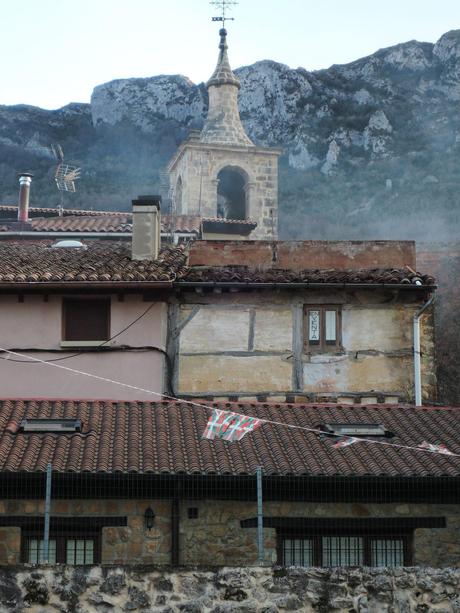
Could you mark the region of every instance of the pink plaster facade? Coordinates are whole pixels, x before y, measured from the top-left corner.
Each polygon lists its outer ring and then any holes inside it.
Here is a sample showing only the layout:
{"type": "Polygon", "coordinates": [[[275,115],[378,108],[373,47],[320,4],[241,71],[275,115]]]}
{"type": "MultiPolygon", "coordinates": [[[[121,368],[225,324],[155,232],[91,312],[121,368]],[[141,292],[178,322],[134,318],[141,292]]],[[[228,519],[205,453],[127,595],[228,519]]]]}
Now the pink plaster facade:
{"type": "MultiPolygon", "coordinates": [[[[135,324],[107,345],[113,348],[127,345],[131,350],[100,352],[89,352],[83,347],[62,349],[62,296],[50,295],[45,302],[43,295],[24,295],[24,302],[19,302],[17,296],[3,295],[0,301],[0,347],[19,351],[44,360],[56,359],[82,351],[80,355],[54,363],[146,389],[161,394],[165,386],[165,360],[161,352],[152,350],[136,350],[135,348],[150,346],[165,350],[167,331],[167,305],[163,302],[145,302],[140,295],[126,295],[122,302],[115,296],[111,296],[110,338],[121,331],[142,314],[152,304],[152,308],[135,324]]],[[[157,400],[159,396],[69,372],[49,365],[28,363],[24,364],[2,359],[0,363],[0,386],[3,397],[18,398],[60,398],[144,400],[157,400]]]]}

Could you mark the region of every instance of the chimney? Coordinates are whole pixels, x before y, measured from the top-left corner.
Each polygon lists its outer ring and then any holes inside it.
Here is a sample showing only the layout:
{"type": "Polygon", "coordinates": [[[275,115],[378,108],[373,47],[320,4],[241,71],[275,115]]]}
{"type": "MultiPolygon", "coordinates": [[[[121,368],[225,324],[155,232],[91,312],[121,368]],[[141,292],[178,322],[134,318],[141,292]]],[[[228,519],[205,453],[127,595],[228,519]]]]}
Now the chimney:
{"type": "Polygon", "coordinates": [[[30,187],[33,175],[29,173],[19,173],[18,175],[20,188],[19,192],[18,211],[18,222],[28,222],[29,208],[29,201],[30,187]]]}
{"type": "Polygon", "coordinates": [[[133,210],[132,237],[132,260],[152,260],[157,259],[160,250],[161,224],[160,214],[161,196],[156,195],[150,196],[140,196],[135,200],[132,201],[133,210]]]}

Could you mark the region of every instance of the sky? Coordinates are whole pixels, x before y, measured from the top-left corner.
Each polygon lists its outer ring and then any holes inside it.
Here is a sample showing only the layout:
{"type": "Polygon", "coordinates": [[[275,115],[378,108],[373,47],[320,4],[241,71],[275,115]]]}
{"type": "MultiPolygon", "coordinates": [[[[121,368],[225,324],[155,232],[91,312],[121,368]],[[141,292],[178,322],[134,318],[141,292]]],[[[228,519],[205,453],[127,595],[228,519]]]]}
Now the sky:
{"type": "MultiPolygon", "coordinates": [[[[115,79],[181,73],[197,83],[207,79],[213,71],[217,57],[219,23],[211,23],[211,17],[221,13],[206,0],[46,0],[0,0],[2,31],[0,39],[0,104],[28,104],[54,110],[71,102],[89,102],[92,90],[96,85],[115,79]]],[[[372,53],[378,49],[414,39],[434,43],[444,32],[460,28],[460,0],[240,0],[229,13],[236,20],[227,24],[230,61],[234,68],[268,58],[294,68],[301,67],[312,70],[349,62],[372,53]]]]}

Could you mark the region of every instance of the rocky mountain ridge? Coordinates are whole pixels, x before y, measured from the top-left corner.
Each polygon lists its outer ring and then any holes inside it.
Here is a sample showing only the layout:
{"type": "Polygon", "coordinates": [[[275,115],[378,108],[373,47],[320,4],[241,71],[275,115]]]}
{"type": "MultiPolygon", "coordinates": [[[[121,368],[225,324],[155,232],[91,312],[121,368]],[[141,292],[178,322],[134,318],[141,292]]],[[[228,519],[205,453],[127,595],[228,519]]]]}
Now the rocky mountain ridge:
{"type": "MultiPolygon", "coordinates": [[[[351,63],[313,72],[266,60],[235,70],[241,82],[240,110],[243,123],[252,140],[262,146],[282,146],[285,152],[280,173],[280,212],[282,236],[296,238],[319,237],[362,237],[363,230],[370,237],[419,237],[425,227],[435,232],[436,238],[451,237],[454,225],[458,230],[460,127],[460,29],[445,33],[436,44],[412,41],[387,48],[351,63]]],[[[15,171],[26,168],[35,172],[34,204],[51,205],[58,200],[52,180],[53,162],[49,147],[52,142],[62,143],[67,159],[84,168],[77,195],[68,196],[69,206],[128,208],[131,197],[145,190],[152,191],[165,187],[162,170],[178,144],[185,138],[189,129],[201,127],[207,110],[207,92],[204,84],[195,85],[187,77],[162,75],[150,78],[122,79],[96,86],[89,104],[72,104],[52,112],[28,106],[0,107],[0,201],[14,201],[16,197],[15,171]]],[[[209,57],[211,71],[214,57],[209,57]]]]}

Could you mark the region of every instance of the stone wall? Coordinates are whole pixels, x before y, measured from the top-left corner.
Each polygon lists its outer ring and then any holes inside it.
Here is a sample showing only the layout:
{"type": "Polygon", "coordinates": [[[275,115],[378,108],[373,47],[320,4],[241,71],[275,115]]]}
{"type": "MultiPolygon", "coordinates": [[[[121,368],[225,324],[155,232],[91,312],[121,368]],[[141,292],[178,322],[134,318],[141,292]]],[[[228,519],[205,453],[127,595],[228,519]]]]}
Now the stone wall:
{"type": "Polygon", "coordinates": [[[49,613],[56,610],[65,613],[121,613],[131,611],[150,613],[275,613],[279,611],[300,611],[306,613],[430,613],[454,613],[460,610],[460,571],[449,569],[371,569],[365,568],[345,569],[257,568],[241,569],[178,570],[174,571],[144,568],[115,567],[111,568],[92,567],[28,568],[20,567],[0,571],[0,613],[49,613]]]}
{"type": "MultiPolygon", "coordinates": [[[[168,565],[171,561],[171,500],[61,500],[52,502],[51,517],[78,517],[117,516],[126,517],[127,526],[102,527],[102,564],[145,564],[168,565]],[[148,531],[144,526],[144,511],[149,506],[155,511],[155,525],[148,531]]],[[[181,500],[180,505],[179,564],[190,565],[244,566],[257,564],[257,541],[255,528],[241,528],[240,521],[256,517],[256,502],[248,502],[213,500],[181,500]],[[195,518],[189,517],[189,508],[196,509],[195,518]]],[[[446,528],[420,528],[415,531],[413,545],[414,563],[421,566],[460,567],[460,508],[456,505],[441,504],[323,503],[266,501],[264,505],[264,515],[268,517],[336,518],[338,527],[344,525],[349,518],[397,518],[446,517],[446,528]]],[[[20,527],[0,528],[0,565],[18,564],[20,560],[20,527]]],[[[12,500],[6,503],[4,514],[35,517],[43,515],[43,502],[12,500]]],[[[271,565],[277,562],[277,537],[275,528],[264,528],[265,563],[271,565]]]]}
{"type": "Polygon", "coordinates": [[[181,213],[191,215],[199,215],[212,218],[217,216],[217,202],[218,174],[225,166],[240,170],[246,180],[245,188],[246,196],[246,218],[256,221],[258,225],[250,237],[257,239],[277,238],[278,216],[278,160],[279,150],[251,147],[205,144],[190,139],[180,147],[176,156],[172,161],[169,168],[171,186],[175,189],[180,177],[182,186],[182,197],[181,213]]]}
{"type": "MultiPolygon", "coordinates": [[[[351,402],[358,400],[367,403],[409,401],[413,398],[413,315],[421,304],[412,292],[405,292],[397,296],[388,291],[355,291],[312,290],[296,293],[295,298],[287,291],[197,295],[192,293],[184,294],[186,302],[171,307],[176,321],[171,321],[170,333],[175,339],[171,346],[175,368],[175,389],[182,395],[222,398],[234,396],[244,399],[269,398],[273,401],[328,401],[351,402]],[[342,305],[342,347],[335,352],[309,353],[304,346],[304,304],[342,305]]],[[[434,352],[434,324],[432,315],[426,313],[421,321],[423,398],[425,402],[436,401],[436,382],[434,352]]]]}

